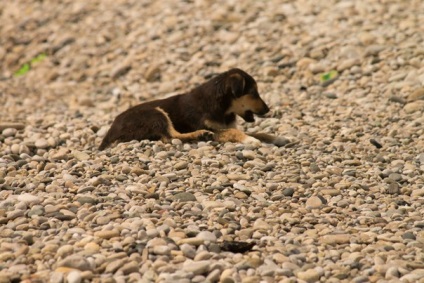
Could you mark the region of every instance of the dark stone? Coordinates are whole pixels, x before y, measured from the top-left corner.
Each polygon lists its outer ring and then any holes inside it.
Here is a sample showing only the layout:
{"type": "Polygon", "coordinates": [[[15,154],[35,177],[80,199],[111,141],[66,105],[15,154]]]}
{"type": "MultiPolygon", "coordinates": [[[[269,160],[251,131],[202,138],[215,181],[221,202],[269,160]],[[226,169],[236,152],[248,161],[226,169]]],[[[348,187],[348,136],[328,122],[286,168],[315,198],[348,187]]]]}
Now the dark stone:
{"type": "Polygon", "coordinates": [[[150,198],[155,199],[159,199],[159,194],[157,193],[150,193],[148,194],[147,194],[145,198],[148,199],[150,198]]]}
{"type": "Polygon", "coordinates": [[[398,96],[390,96],[389,99],[390,102],[393,102],[401,104],[405,104],[406,102],[407,101],[403,98],[398,96]]]}
{"type": "Polygon", "coordinates": [[[191,193],[186,192],[182,192],[174,195],[173,198],[175,201],[179,200],[180,202],[197,201],[196,197],[191,193]]]}
{"type": "Polygon", "coordinates": [[[292,197],[294,193],[294,189],[292,188],[285,188],[282,193],[283,193],[284,196],[292,197]]]}
{"type": "Polygon", "coordinates": [[[388,190],[387,188],[387,193],[390,194],[398,194],[400,193],[400,189],[398,184],[395,182],[391,182],[389,185],[388,190]]]}
{"type": "Polygon", "coordinates": [[[411,232],[405,232],[402,236],[403,239],[407,239],[416,240],[416,236],[411,232]]]}
{"type": "Polygon", "coordinates": [[[82,197],[78,197],[76,201],[82,204],[82,205],[86,203],[91,204],[96,204],[98,201],[95,199],[89,196],[80,196],[82,197]]]}
{"type": "Polygon", "coordinates": [[[252,242],[250,243],[246,242],[234,241],[224,241],[221,245],[221,249],[222,251],[226,251],[234,253],[244,253],[251,250],[255,245],[256,244],[252,242]]]}
{"type": "Polygon", "coordinates": [[[378,141],[374,139],[370,139],[370,143],[375,146],[375,147],[379,149],[383,147],[382,146],[378,141]]]}

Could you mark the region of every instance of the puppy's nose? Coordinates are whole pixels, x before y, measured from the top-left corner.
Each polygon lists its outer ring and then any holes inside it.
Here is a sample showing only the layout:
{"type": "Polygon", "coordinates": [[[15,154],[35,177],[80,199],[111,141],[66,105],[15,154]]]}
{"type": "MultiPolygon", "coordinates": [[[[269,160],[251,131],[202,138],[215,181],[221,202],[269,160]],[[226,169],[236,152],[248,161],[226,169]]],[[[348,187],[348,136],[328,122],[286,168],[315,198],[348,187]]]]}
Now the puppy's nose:
{"type": "Polygon", "coordinates": [[[267,106],[265,102],[261,101],[263,102],[262,106],[262,110],[261,108],[260,113],[257,114],[262,115],[263,115],[269,112],[270,110],[268,106],[267,106]]]}

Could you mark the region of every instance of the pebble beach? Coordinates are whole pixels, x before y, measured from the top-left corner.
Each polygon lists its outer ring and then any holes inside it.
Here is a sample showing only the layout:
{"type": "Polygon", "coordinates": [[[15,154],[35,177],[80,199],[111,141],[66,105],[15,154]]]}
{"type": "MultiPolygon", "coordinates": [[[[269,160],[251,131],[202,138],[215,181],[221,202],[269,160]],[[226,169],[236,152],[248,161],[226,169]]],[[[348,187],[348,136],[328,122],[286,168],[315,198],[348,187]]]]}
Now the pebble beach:
{"type": "Polygon", "coordinates": [[[370,282],[374,283],[424,282],[424,2],[420,0],[315,0],[220,1],[78,0],[14,1],[0,1],[0,282],[105,283],[138,282],[181,283],[259,283],[370,282]],[[290,141],[284,146],[207,142],[183,143],[175,138],[170,144],[159,141],[131,141],[100,151],[98,147],[116,115],[141,102],[186,92],[217,74],[235,67],[243,69],[256,79],[261,96],[271,109],[267,118],[257,118],[253,124],[239,120],[238,127],[248,133],[260,131],[280,136],[290,141]],[[241,253],[227,247],[238,241],[250,247],[241,253]]]}

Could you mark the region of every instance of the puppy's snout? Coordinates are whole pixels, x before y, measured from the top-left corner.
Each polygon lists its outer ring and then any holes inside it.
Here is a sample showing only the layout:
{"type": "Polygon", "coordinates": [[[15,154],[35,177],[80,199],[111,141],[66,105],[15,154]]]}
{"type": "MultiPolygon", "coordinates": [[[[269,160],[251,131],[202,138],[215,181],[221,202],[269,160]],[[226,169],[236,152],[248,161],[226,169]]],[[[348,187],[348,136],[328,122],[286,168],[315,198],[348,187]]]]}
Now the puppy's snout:
{"type": "Polygon", "coordinates": [[[257,113],[259,115],[264,115],[270,111],[269,107],[268,107],[264,101],[260,101],[262,102],[261,105],[262,103],[261,107],[257,113]]]}

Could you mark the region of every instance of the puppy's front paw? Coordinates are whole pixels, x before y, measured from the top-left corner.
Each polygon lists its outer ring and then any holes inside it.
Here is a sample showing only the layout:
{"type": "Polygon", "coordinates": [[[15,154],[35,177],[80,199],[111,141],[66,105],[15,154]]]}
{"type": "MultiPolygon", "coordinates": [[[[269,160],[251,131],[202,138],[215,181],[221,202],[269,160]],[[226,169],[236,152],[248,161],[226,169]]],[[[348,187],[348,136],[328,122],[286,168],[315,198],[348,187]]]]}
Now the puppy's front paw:
{"type": "Polygon", "coordinates": [[[244,144],[248,144],[258,147],[262,145],[262,142],[259,140],[253,137],[249,136],[247,136],[243,141],[244,144]]]}
{"type": "Polygon", "coordinates": [[[199,140],[204,141],[210,141],[214,140],[215,134],[213,132],[206,130],[202,130],[198,137],[199,140]]]}

